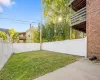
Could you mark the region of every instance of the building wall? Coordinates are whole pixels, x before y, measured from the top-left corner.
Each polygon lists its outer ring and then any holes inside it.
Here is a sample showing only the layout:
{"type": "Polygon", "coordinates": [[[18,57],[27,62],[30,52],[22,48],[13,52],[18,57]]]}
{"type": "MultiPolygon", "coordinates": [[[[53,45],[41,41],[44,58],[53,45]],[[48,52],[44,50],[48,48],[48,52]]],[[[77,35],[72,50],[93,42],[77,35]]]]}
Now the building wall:
{"type": "Polygon", "coordinates": [[[31,28],[27,31],[26,32],[26,42],[29,43],[33,43],[34,41],[33,42],[34,36],[34,27],[29,27],[31,28]]]}
{"type": "Polygon", "coordinates": [[[87,45],[88,52],[88,56],[93,56],[94,55],[98,57],[99,59],[100,57],[100,0],[87,0],[87,7],[86,5],[87,9],[87,25],[86,23],[87,31],[87,38],[88,36],[87,41],[87,43],[88,47],[87,45]]]}

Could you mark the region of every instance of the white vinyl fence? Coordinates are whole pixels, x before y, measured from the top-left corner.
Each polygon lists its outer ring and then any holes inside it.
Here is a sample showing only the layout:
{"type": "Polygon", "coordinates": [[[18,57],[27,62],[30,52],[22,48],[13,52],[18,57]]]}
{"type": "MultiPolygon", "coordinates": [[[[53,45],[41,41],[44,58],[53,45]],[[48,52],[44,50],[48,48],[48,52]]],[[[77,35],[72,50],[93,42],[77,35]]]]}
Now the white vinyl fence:
{"type": "Polygon", "coordinates": [[[75,55],[84,56],[86,57],[87,55],[87,38],[84,38],[82,39],[69,40],[61,41],[51,42],[43,43],[43,50],[46,50],[51,51],[64,53],[69,54],[75,55]]]}
{"type": "Polygon", "coordinates": [[[33,51],[40,50],[40,43],[16,43],[12,44],[8,42],[1,39],[0,40],[0,69],[2,69],[2,68],[7,61],[11,55],[13,53],[17,53],[24,52],[33,51]]]}
{"type": "MultiPolygon", "coordinates": [[[[77,55],[82,56],[87,56],[87,38],[85,38],[81,39],[69,40],[61,41],[51,42],[43,43],[43,50],[54,51],[55,52],[59,52],[67,54],[77,55]]],[[[7,61],[11,55],[13,53],[17,53],[24,52],[33,51],[40,50],[40,43],[16,43],[12,44],[6,41],[3,41],[1,38],[0,40],[0,70],[2,68],[7,61]]]]}
{"type": "Polygon", "coordinates": [[[7,41],[5,41],[1,39],[0,40],[0,70],[2,68],[9,58],[13,52],[12,51],[12,44],[7,41]]]}
{"type": "Polygon", "coordinates": [[[13,46],[13,52],[16,53],[24,52],[33,51],[40,50],[40,43],[14,43],[13,46]]]}

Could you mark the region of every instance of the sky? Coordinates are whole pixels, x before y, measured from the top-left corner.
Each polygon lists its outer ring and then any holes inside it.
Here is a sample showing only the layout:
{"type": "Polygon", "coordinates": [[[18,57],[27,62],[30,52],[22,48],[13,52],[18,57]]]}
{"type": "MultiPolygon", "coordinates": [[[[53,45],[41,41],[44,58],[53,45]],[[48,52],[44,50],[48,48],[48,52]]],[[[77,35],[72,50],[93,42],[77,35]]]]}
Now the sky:
{"type": "Polygon", "coordinates": [[[40,22],[40,15],[41,1],[39,0],[0,0],[0,28],[5,28],[9,29],[14,28],[16,31],[23,32],[29,29],[30,28],[30,24],[31,22],[35,22],[37,23],[33,23],[31,24],[35,27],[37,27],[39,22],[40,22]],[[15,21],[17,20],[22,20],[20,21],[15,21]]]}

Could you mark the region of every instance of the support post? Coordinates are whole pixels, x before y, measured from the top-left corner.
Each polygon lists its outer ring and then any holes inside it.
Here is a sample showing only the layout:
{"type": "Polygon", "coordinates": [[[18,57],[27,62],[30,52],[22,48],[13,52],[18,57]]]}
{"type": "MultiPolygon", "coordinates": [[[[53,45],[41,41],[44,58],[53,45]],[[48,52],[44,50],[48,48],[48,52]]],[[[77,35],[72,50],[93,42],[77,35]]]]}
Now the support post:
{"type": "Polygon", "coordinates": [[[41,18],[40,29],[40,50],[42,50],[42,0],[41,1],[41,18]]]}
{"type": "Polygon", "coordinates": [[[70,39],[72,39],[72,31],[71,20],[71,6],[70,8],[70,39]]]}

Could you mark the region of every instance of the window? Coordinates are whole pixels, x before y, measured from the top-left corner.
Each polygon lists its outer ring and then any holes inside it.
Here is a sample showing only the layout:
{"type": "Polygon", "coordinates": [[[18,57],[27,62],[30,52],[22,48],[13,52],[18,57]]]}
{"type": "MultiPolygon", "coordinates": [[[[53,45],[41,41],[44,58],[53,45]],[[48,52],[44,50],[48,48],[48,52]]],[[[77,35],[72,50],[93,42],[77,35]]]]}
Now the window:
{"type": "Polygon", "coordinates": [[[30,31],[28,34],[28,37],[32,36],[31,35],[30,31]]]}
{"type": "Polygon", "coordinates": [[[30,37],[30,35],[27,36],[30,37]]]}

